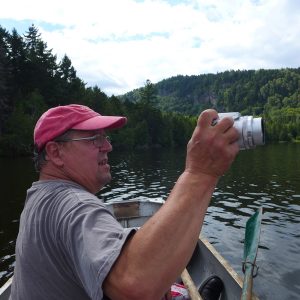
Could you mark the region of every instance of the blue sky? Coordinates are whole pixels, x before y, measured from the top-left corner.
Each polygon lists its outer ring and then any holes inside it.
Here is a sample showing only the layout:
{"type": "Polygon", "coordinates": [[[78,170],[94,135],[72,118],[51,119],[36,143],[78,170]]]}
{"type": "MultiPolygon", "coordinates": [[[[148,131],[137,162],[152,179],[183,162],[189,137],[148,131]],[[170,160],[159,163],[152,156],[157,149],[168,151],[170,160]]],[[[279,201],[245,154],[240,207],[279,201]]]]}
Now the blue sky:
{"type": "Polygon", "coordinates": [[[98,85],[106,94],[121,94],[144,85],[148,78],[154,83],[178,74],[193,75],[221,72],[225,70],[300,67],[300,1],[296,0],[180,0],[87,0],[83,1],[63,0],[54,0],[47,2],[36,0],[13,0],[1,4],[0,17],[0,25],[10,31],[15,27],[19,34],[24,34],[32,23],[39,28],[43,40],[60,60],[64,54],[68,55],[77,71],[78,76],[89,86],[98,85]]]}

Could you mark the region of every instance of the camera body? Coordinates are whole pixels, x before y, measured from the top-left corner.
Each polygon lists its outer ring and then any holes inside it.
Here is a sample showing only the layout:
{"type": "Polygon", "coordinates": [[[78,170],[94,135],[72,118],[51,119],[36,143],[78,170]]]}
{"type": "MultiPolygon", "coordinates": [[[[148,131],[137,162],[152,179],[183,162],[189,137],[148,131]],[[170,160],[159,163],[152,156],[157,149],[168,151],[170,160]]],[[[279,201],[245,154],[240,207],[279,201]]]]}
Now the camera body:
{"type": "Polygon", "coordinates": [[[252,116],[243,116],[238,112],[230,112],[226,113],[218,113],[219,119],[227,117],[233,118],[234,122],[234,126],[238,131],[240,135],[238,142],[241,150],[246,149],[252,149],[259,145],[264,145],[265,141],[264,123],[262,117],[256,118],[252,116]]]}

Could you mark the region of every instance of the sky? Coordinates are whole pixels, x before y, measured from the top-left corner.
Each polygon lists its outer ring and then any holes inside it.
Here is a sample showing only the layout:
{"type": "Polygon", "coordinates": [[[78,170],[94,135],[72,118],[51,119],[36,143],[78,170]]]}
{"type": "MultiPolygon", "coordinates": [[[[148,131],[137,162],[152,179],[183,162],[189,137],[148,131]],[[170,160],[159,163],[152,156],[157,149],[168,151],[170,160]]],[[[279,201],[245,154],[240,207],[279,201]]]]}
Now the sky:
{"type": "Polygon", "coordinates": [[[31,24],[35,25],[41,34],[42,39],[57,57],[59,62],[65,54],[70,58],[78,76],[89,86],[97,86],[108,95],[120,95],[145,85],[147,79],[154,83],[178,75],[196,75],[222,72],[228,70],[243,70],[285,68],[287,67],[296,68],[300,67],[300,1],[296,0],[150,0],[87,0],[83,1],[65,0],[44,1],[40,0],[15,0],[13,1],[1,1],[0,18],[0,25],[10,32],[14,27],[20,35],[25,34],[31,24]]]}

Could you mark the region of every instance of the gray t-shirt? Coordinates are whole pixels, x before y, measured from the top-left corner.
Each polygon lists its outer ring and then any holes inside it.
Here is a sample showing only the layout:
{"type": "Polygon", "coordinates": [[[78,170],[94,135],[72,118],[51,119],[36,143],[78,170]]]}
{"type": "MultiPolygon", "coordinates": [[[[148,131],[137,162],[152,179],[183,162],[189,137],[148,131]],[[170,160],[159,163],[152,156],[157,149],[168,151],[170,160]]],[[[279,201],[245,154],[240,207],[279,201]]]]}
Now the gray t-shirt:
{"type": "Polygon", "coordinates": [[[55,300],[98,299],[103,299],[102,284],[119,254],[129,234],[135,230],[125,229],[118,223],[99,198],[90,193],[78,184],[60,180],[43,181],[35,182],[27,192],[27,196],[25,206],[21,216],[19,232],[16,244],[16,263],[11,296],[11,300],[32,300],[51,299],[55,300]]]}

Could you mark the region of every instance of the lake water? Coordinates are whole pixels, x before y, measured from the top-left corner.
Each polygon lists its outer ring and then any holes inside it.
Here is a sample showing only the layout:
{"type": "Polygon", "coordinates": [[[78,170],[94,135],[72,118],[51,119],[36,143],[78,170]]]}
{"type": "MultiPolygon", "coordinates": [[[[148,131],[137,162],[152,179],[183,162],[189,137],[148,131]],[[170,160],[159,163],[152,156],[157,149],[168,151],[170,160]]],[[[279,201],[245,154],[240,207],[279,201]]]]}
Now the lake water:
{"type": "MultiPolygon", "coordinates": [[[[228,173],[220,179],[207,213],[202,231],[219,252],[228,260],[237,272],[241,275],[241,263],[243,256],[243,248],[244,232],[246,221],[255,211],[258,207],[262,206],[264,211],[259,249],[257,259],[259,274],[254,280],[254,290],[261,299],[300,299],[300,148],[300,144],[277,144],[264,146],[255,149],[241,152],[228,173]]],[[[111,153],[110,161],[113,177],[113,181],[100,192],[99,197],[105,201],[115,198],[128,199],[139,198],[166,199],[175,181],[183,169],[185,150],[155,150],[134,153],[111,153]]],[[[1,193],[0,202],[0,286],[13,274],[15,240],[18,232],[19,218],[24,202],[26,190],[37,177],[29,158],[9,159],[0,160],[1,193]]]]}

